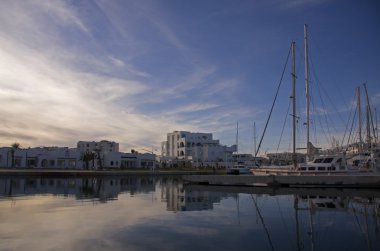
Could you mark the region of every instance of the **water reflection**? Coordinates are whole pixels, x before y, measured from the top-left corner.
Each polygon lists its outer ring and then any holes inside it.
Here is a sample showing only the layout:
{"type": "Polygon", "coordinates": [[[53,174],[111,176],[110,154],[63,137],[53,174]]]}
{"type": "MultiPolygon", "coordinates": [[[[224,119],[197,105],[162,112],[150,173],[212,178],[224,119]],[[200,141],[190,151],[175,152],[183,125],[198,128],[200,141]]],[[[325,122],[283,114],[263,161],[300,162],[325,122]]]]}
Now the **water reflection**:
{"type": "Polygon", "coordinates": [[[131,177],[88,177],[74,178],[0,177],[0,238],[9,240],[0,244],[0,250],[123,250],[127,248],[131,250],[151,250],[158,247],[162,250],[192,250],[196,249],[241,250],[380,250],[380,191],[367,189],[331,189],[267,188],[208,186],[186,184],[178,177],[129,176],[131,177]],[[38,242],[33,241],[46,236],[50,236],[38,242]]]}
{"type": "Polygon", "coordinates": [[[93,199],[101,202],[105,202],[116,199],[118,198],[118,194],[128,192],[132,196],[136,193],[148,193],[155,190],[155,179],[152,177],[127,177],[119,178],[111,177],[99,178],[95,177],[75,178],[66,178],[25,177],[21,178],[0,178],[0,196],[8,196],[8,197],[24,195],[47,194],[69,196],[73,196],[77,199],[83,200],[86,199],[93,199]]]}

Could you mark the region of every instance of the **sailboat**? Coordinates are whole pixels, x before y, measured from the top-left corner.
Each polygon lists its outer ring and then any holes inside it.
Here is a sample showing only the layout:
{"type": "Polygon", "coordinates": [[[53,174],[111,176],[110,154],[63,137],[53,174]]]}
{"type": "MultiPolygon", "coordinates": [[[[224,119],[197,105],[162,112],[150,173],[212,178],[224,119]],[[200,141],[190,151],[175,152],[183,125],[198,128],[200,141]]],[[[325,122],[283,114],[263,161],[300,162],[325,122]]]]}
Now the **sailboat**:
{"type": "Polygon", "coordinates": [[[306,163],[298,163],[296,152],[296,99],[295,86],[296,82],[295,59],[295,42],[292,42],[291,48],[292,56],[292,87],[293,119],[292,128],[293,126],[293,140],[292,165],[280,166],[264,166],[255,169],[251,169],[251,172],[255,175],[324,175],[356,173],[366,171],[373,171],[369,169],[366,170],[354,168],[349,168],[347,161],[345,152],[316,156],[313,161],[308,161],[309,157],[314,153],[319,151],[312,151],[316,149],[309,140],[309,125],[310,121],[309,116],[309,90],[308,67],[308,58],[307,35],[307,26],[305,23],[304,30],[305,52],[306,101],[306,115],[307,137],[307,142],[306,153],[307,158],[306,163]]]}

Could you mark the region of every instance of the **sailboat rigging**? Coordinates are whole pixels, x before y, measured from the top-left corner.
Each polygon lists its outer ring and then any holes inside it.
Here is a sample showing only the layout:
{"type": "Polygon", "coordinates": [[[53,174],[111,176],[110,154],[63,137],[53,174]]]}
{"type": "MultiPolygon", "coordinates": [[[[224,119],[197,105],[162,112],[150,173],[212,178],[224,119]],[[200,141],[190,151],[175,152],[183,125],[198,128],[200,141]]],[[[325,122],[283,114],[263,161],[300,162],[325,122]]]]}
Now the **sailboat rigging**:
{"type": "MultiPolygon", "coordinates": [[[[306,139],[306,148],[296,148],[296,125],[297,121],[296,100],[296,77],[295,54],[295,42],[292,42],[291,46],[292,64],[292,94],[291,96],[293,108],[291,116],[292,116],[292,165],[278,166],[264,166],[256,169],[252,169],[251,172],[256,175],[266,175],[271,174],[284,175],[288,175],[296,172],[298,174],[326,174],[337,173],[341,174],[354,171],[373,171],[373,169],[349,168],[347,164],[346,156],[345,152],[341,153],[335,153],[327,155],[311,156],[319,152],[317,150],[310,141],[310,134],[309,130],[310,120],[310,113],[309,82],[308,55],[307,32],[307,27],[306,23],[304,27],[305,59],[305,73],[306,95],[306,124],[307,128],[306,139]],[[296,149],[306,149],[306,163],[298,163],[296,149]],[[313,161],[308,161],[310,157],[315,157],[313,161]]],[[[361,132],[361,124],[359,123],[360,148],[362,143],[361,132]]],[[[367,129],[367,138],[369,142],[371,138],[370,133],[370,129],[367,129]]],[[[360,103],[360,91],[358,88],[358,103],[360,103]]],[[[367,113],[370,114],[369,105],[367,101],[367,113]]],[[[367,124],[367,125],[371,124],[367,114],[367,124]]],[[[255,155],[256,156],[259,149],[258,149],[255,155]]],[[[363,149],[359,149],[360,153],[363,149]]],[[[262,137],[259,146],[259,148],[262,140],[262,137]]],[[[273,105],[271,111],[273,110],[273,105]]]]}
{"type": "Polygon", "coordinates": [[[249,174],[250,172],[250,168],[245,165],[245,163],[239,161],[238,141],[238,130],[239,126],[237,121],[237,125],[236,142],[236,164],[231,167],[233,168],[227,168],[227,174],[249,174]]]}

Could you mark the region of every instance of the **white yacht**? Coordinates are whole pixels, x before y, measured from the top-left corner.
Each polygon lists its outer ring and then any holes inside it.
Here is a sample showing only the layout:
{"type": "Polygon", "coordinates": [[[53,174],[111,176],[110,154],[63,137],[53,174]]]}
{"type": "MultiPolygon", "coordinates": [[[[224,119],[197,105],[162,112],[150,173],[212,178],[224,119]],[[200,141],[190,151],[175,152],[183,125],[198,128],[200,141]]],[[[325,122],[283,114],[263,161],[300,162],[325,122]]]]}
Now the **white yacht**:
{"type": "Polygon", "coordinates": [[[244,164],[242,163],[238,163],[240,164],[235,165],[232,167],[231,168],[227,168],[227,174],[249,174],[251,173],[251,169],[244,164]]]}

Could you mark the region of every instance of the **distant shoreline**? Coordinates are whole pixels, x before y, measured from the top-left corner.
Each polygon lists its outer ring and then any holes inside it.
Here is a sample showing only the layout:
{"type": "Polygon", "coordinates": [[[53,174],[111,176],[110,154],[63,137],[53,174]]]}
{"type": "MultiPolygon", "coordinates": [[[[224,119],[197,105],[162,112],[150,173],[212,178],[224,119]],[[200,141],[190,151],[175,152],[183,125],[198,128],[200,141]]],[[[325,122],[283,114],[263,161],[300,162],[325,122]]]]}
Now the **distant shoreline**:
{"type": "Polygon", "coordinates": [[[65,177],[72,176],[76,177],[87,176],[140,176],[155,176],[178,175],[193,175],[212,174],[216,174],[211,170],[153,170],[155,171],[149,170],[90,170],[58,169],[11,169],[0,169],[0,177],[9,176],[44,176],[65,177]]]}

